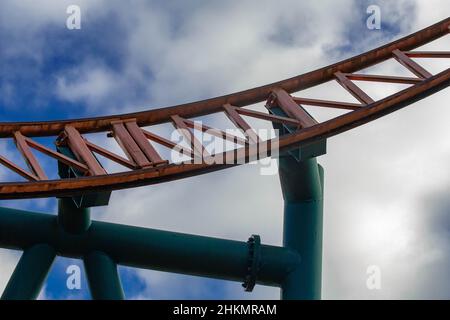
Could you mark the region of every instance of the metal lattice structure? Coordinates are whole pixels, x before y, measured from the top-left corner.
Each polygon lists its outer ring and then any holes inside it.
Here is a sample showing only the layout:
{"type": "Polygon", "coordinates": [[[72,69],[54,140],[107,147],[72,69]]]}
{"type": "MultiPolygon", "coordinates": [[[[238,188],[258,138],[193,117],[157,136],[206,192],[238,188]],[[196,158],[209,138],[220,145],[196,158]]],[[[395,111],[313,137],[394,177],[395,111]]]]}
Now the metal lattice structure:
{"type": "Polygon", "coordinates": [[[101,299],[124,298],[116,266],[119,264],[244,282],[245,289],[251,291],[256,283],[282,287],[282,297],[287,299],[320,298],[321,271],[323,180],[323,168],[317,164],[316,157],[326,152],[326,139],[395,111],[447,87],[450,83],[450,68],[434,75],[420,65],[420,58],[450,58],[450,51],[418,51],[414,49],[449,34],[450,17],[440,22],[406,37],[349,59],[296,77],[240,92],[206,100],[136,113],[83,119],[57,121],[0,123],[0,139],[12,139],[28,166],[28,170],[0,155],[0,164],[26,180],[0,183],[0,199],[24,199],[42,197],[59,197],[58,217],[9,209],[0,209],[0,243],[2,247],[25,251],[3,295],[7,299],[36,298],[56,255],[83,259],[93,297],[101,299]],[[280,179],[285,202],[284,247],[262,245],[258,236],[252,236],[248,242],[233,241],[90,221],[89,207],[109,204],[110,191],[170,181],[223,169],[271,155],[273,144],[279,147],[280,179]],[[301,97],[301,91],[334,80],[360,102],[353,103],[301,97]],[[408,84],[407,88],[380,100],[375,100],[355,84],[354,80],[361,81],[408,84]],[[407,77],[366,74],[358,71],[393,58],[416,76],[407,77]],[[239,136],[205,125],[197,126],[193,118],[223,112],[244,135],[239,136]],[[194,130],[203,131],[234,143],[235,149],[211,155],[194,134],[194,130]],[[151,126],[170,122],[190,142],[189,147],[179,145],[168,138],[152,133],[151,126]],[[265,142],[243,116],[270,121],[281,135],[265,142]],[[86,134],[103,133],[117,141],[125,156],[114,153],[87,139],[86,134]],[[303,106],[340,109],[348,112],[330,120],[319,122],[310,115],[303,106]],[[179,152],[190,159],[173,164],[158,153],[155,143],[179,152]],[[35,155],[36,151],[55,160],[53,170],[58,171],[60,179],[51,179],[35,155]],[[124,167],[123,173],[108,173],[95,154],[108,159],[124,167]],[[56,151],[38,142],[38,137],[54,137],[56,151]],[[244,107],[265,101],[267,113],[252,110],[244,107]],[[211,159],[226,159],[220,163],[211,159]]]}

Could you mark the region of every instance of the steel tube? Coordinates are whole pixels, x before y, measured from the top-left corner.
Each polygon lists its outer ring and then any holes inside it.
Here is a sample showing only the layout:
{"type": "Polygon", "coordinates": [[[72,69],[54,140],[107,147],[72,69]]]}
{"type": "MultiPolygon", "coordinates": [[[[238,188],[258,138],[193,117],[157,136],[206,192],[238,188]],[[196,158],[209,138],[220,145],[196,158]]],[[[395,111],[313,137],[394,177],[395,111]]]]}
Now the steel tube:
{"type": "MultiPolygon", "coordinates": [[[[12,249],[21,249],[26,248],[36,243],[46,243],[54,247],[58,255],[75,258],[82,258],[93,251],[100,251],[105,253],[118,264],[136,267],[237,281],[243,281],[247,272],[248,254],[248,246],[246,242],[229,240],[128,226],[102,222],[92,221],[89,230],[82,234],[70,234],[66,232],[58,225],[56,216],[10,209],[0,208],[0,246],[12,249]]],[[[299,261],[299,257],[297,253],[285,248],[267,245],[261,245],[261,263],[257,279],[257,283],[274,286],[280,285],[286,275],[295,268],[299,261]]]]}
{"type": "Polygon", "coordinates": [[[1,299],[4,300],[31,300],[37,298],[41,290],[56,256],[55,250],[50,246],[46,244],[37,244],[29,248],[25,249],[20,260],[3,293],[1,299]]]}
{"type": "Polygon", "coordinates": [[[77,208],[72,198],[59,198],[58,201],[58,222],[64,230],[70,233],[77,234],[83,233],[89,228],[91,223],[90,216],[90,208],[77,208]]]}
{"type": "Polygon", "coordinates": [[[316,158],[298,162],[291,156],[281,156],[279,162],[279,171],[284,200],[284,231],[283,238],[284,246],[299,253],[301,261],[297,268],[287,276],[282,285],[281,299],[300,299],[313,300],[321,298],[322,247],[323,211],[323,169],[317,163],[316,158]]]}
{"type": "Polygon", "coordinates": [[[93,299],[98,300],[124,300],[125,298],[120,279],[118,273],[116,264],[109,256],[102,252],[94,251],[90,253],[83,259],[87,276],[90,291],[93,299]]]}

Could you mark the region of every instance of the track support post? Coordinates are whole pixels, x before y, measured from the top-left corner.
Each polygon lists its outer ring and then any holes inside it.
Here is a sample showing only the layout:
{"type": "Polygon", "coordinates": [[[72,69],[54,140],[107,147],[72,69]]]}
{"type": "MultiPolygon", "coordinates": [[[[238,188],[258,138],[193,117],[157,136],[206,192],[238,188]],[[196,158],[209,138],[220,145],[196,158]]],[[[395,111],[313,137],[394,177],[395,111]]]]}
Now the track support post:
{"type": "Polygon", "coordinates": [[[89,228],[91,224],[90,213],[90,208],[78,208],[72,198],[58,198],[58,223],[62,228],[66,232],[73,234],[80,234],[86,232],[89,228]]]}
{"type": "MultiPolygon", "coordinates": [[[[83,258],[89,286],[93,300],[124,300],[124,294],[117,269],[117,265],[106,253],[99,251],[92,251],[83,258]]],[[[90,212],[90,208],[78,208],[72,198],[60,198],[58,201],[58,225],[67,233],[73,235],[81,235],[87,232],[91,225],[90,212]]]]}
{"type": "Polygon", "coordinates": [[[323,209],[323,169],[317,162],[316,158],[312,158],[301,161],[296,160],[293,156],[286,154],[279,157],[279,172],[284,202],[283,246],[299,253],[300,257],[300,262],[296,268],[288,274],[281,286],[281,298],[290,300],[295,299],[315,300],[321,298],[322,249],[323,209]]]}

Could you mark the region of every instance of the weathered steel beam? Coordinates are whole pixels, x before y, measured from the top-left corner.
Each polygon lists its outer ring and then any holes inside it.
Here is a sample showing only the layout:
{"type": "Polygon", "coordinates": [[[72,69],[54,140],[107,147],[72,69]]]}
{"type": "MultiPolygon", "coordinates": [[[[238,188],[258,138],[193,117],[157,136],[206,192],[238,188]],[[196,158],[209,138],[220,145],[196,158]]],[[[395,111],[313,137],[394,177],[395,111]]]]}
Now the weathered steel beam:
{"type": "Polygon", "coordinates": [[[218,137],[222,139],[237,143],[242,145],[246,145],[247,144],[247,140],[234,135],[230,134],[225,131],[218,129],[210,127],[202,123],[198,124],[193,121],[188,119],[184,119],[185,124],[190,128],[193,129],[199,129],[203,131],[201,132],[206,132],[211,135],[218,137]]]}
{"type": "Polygon", "coordinates": [[[108,131],[110,127],[111,121],[135,118],[139,126],[144,126],[170,122],[172,115],[178,115],[185,118],[192,118],[221,111],[223,105],[227,103],[239,107],[265,101],[272,91],[276,88],[281,88],[290,93],[309,88],[333,79],[336,72],[351,73],[363,69],[392,58],[393,50],[409,51],[432,41],[449,33],[450,18],[446,18],[440,22],[400,39],[343,61],[294,77],[255,88],[206,100],[174,106],[127,114],[82,119],[55,121],[0,123],[0,137],[11,137],[14,132],[19,130],[27,136],[46,136],[57,135],[63,130],[65,125],[71,125],[82,133],[108,131]]]}
{"type": "Polygon", "coordinates": [[[25,137],[25,139],[29,146],[37,150],[42,153],[47,155],[59,161],[60,162],[72,167],[83,172],[88,172],[89,168],[85,165],[73,159],[68,157],[63,154],[50,149],[47,147],[38,143],[35,141],[29,138],[25,137]]]}
{"type": "Polygon", "coordinates": [[[115,122],[112,122],[113,136],[129,159],[130,161],[134,161],[138,167],[143,168],[152,166],[151,162],[147,158],[141,149],[125,127],[124,122],[119,121],[115,122]]]}
{"type": "Polygon", "coordinates": [[[179,132],[180,134],[184,136],[190,146],[192,151],[197,155],[201,157],[205,157],[210,155],[208,153],[206,150],[203,145],[201,141],[196,138],[194,134],[189,128],[186,123],[185,123],[183,118],[177,115],[173,115],[171,118],[173,123],[175,127],[179,132]]]}
{"type": "Polygon", "coordinates": [[[234,125],[242,130],[243,130],[244,135],[248,138],[249,142],[256,143],[258,143],[260,139],[254,130],[240,115],[236,110],[237,109],[229,104],[226,104],[222,107],[224,107],[225,113],[230,120],[234,125]]]}
{"type": "Polygon", "coordinates": [[[48,180],[48,178],[38,161],[31,151],[30,147],[27,142],[24,136],[18,131],[14,133],[14,139],[17,147],[23,156],[24,159],[28,166],[35,174],[40,180],[48,180]]]}
{"type": "Polygon", "coordinates": [[[300,122],[298,120],[286,117],[265,113],[244,108],[235,108],[236,112],[240,113],[239,114],[264,120],[270,121],[275,123],[279,123],[298,127],[300,126],[300,122]]]}
{"type": "Polygon", "coordinates": [[[450,58],[450,51],[411,51],[407,52],[403,52],[409,57],[414,58],[450,58]]]}
{"type": "Polygon", "coordinates": [[[155,148],[151,144],[143,133],[141,129],[137,124],[135,119],[123,122],[129,133],[136,143],[141,149],[142,151],[153,165],[166,164],[168,161],[161,158],[161,157],[155,148]]]}
{"type": "Polygon", "coordinates": [[[91,150],[105,157],[115,162],[131,169],[136,169],[137,167],[134,163],[129,160],[122,157],[91,142],[86,140],[86,144],[89,148],[91,150]]]}
{"type": "Polygon", "coordinates": [[[145,137],[150,140],[154,141],[161,145],[188,156],[193,157],[195,156],[194,152],[190,149],[177,144],[172,141],[160,136],[141,128],[142,131],[145,137]]]}
{"type": "Polygon", "coordinates": [[[408,69],[414,74],[420,78],[424,79],[432,76],[432,74],[426,70],[421,66],[409,57],[403,52],[397,49],[393,51],[393,53],[394,57],[397,61],[408,69]]]}
{"type": "Polygon", "coordinates": [[[33,181],[38,181],[39,179],[37,176],[25,170],[11,161],[4,157],[0,155],[0,164],[4,166],[23,177],[26,179],[33,181]]]}
{"type": "Polygon", "coordinates": [[[87,166],[91,175],[103,175],[107,173],[103,167],[99,163],[90,150],[86,144],[85,141],[81,135],[76,129],[71,126],[66,126],[64,131],[67,138],[67,142],[68,146],[78,159],[79,160],[84,162],[87,166]]]}
{"type": "Polygon", "coordinates": [[[415,84],[419,83],[423,80],[419,78],[406,77],[392,76],[381,75],[363,74],[358,74],[352,73],[354,74],[342,74],[345,76],[349,79],[351,80],[364,81],[383,82],[390,83],[411,84],[415,84]]]}
{"type": "Polygon", "coordinates": [[[370,104],[374,102],[374,100],[370,97],[362,90],[355,84],[350,80],[349,80],[345,74],[340,72],[336,72],[336,74],[335,74],[337,82],[351,94],[359,101],[364,104],[370,104]]]}
{"type": "Polygon", "coordinates": [[[305,109],[301,106],[284,90],[280,89],[277,89],[272,92],[276,97],[276,105],[280,107],[287,115],[298,120],[302,128],[312,127],[318,123],[305,109]]]}
{"type": "MultiPolygon", "coordinates": [[[[19,183],[10,183],[0,184],[0,199],[30,198],[39,197],[66,196],[79,194],[94,193],[107,190],[114,190],[153,184],[180,179],[187,177],[206,173],[231,167],[228,161],[223,164],[211,164],[211,159],[207,159],[201,164],[182,164],[178,165],[170,164],[161,168],[153,168],[100,176],[72,179],[65,179],[57,181],[46,181],[19,183]]],[[[424,80],[420,83],[405,89],[393,95],[377,101],[366,107],[359,108],[353,112],[349,112],[336,118],[322,122],[316,125],[282,137],[277,140],[280,151],[287,151],[325,139],[359,126],[398,110],[445,88],[450,85],[450,68],[442,72],[424,80]]],[[[246,163],[245,159],[257,159],[271,154],[267,149],[260,145],[257,151],[250,148],[233,150],[224,152],[222,159],[233,159],[234,163],[246,163]]],[[[161,138],[147,131],[142,131],[150,139],[176,147],[175,143],[161,138]]],[[[181,146],[178,150],[184,150],[181,146]]],[[[272,146],[275,141],[271,140],[272,146]]]]}
{"type": "Polygon", "coordinates": [[[299,97],[292,97],[295,102],[299,104],[309,105],[312,106],[317,106],[321,107],[332,108],[348,110],[356,110],[364,106],[361,104],[344,102],[325,100],[318,99],[314,99],[299,97]]]}

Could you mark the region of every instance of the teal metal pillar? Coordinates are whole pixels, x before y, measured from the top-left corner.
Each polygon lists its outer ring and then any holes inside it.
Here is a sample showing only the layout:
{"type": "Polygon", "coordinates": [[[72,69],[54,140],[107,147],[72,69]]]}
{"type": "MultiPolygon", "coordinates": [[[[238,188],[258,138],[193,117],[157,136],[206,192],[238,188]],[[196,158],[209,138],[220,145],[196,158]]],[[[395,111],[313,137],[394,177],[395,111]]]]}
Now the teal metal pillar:
{"type": "Polygon", "coordinates": [[[93,251],[83,259],[88,280],[90,291],[93,299],[98,300],[122,300],[125,298],[120,279],[118,273],[116,264],[109,256],[102,252],[98,251],[93,251]]]}
{"type": "Polygon", "coordinates": [[[65,231],[71,234],[81,234],[87,231],[91,225],[90,212],[90,208],[78,208],[72,198],[59,198],[58,201],[58,223],[63,229],[65,231]]]}
{"type": "Polygon", "coordinates": [[[281,299],[299,299],[312,300],[321,298],[322,247],[323,209],[323,168],[317,164],[316,157],[299,161],[287,153],[279,158],[279,172],[284,201],[284,215],[283,238],[284,246],[299,253],[300,257],[300,262],[296,268],[288,274],[281,286],[281,299]]]}
{"type": "MultiPolygon", "coordinates": [[[[281,285],[281,299],[294,299],[315,300],[321,298],[322,248],[323,218],[323,204],[324,174],[323,169],[317,162],[316,157],[326,154],[326,140],[319,140],[297,148],[283,152],[279,157],[279,173],[284,202],[283,243],[286,248],[300,255],[300,263],[285,278],[281,285]]],[[[295,132],[298,128],[274,123],[274,128],[279,131],[277,135],[281,136],[295,132]]],[[[270,113],[282,116],[289,116],[278,106],[267,106],[270,113]]]]}
{"type": "MultiPolygon", "coordinates": [[[[83,259],[92,298],[96,300],[124,300],[124,295],[120,279],[117,270],[117,265],[109,256],[102,252],[98,251],[92,251],[83,259]]],[[[90,212],[90,208],[78,207],[72,198],[60,198],[58,201],[58,223],[66,233],[77,235],[87,233],[91,225],[90,212]]]]}
{"type": "Polygon", "coordinates": [[[50,246],[46,244],[38,244],[24,250],[22,256],[1,297],[2,300],[31,300],[37,298],[41,290],[56,256],[55,250],[50,246]]]}

